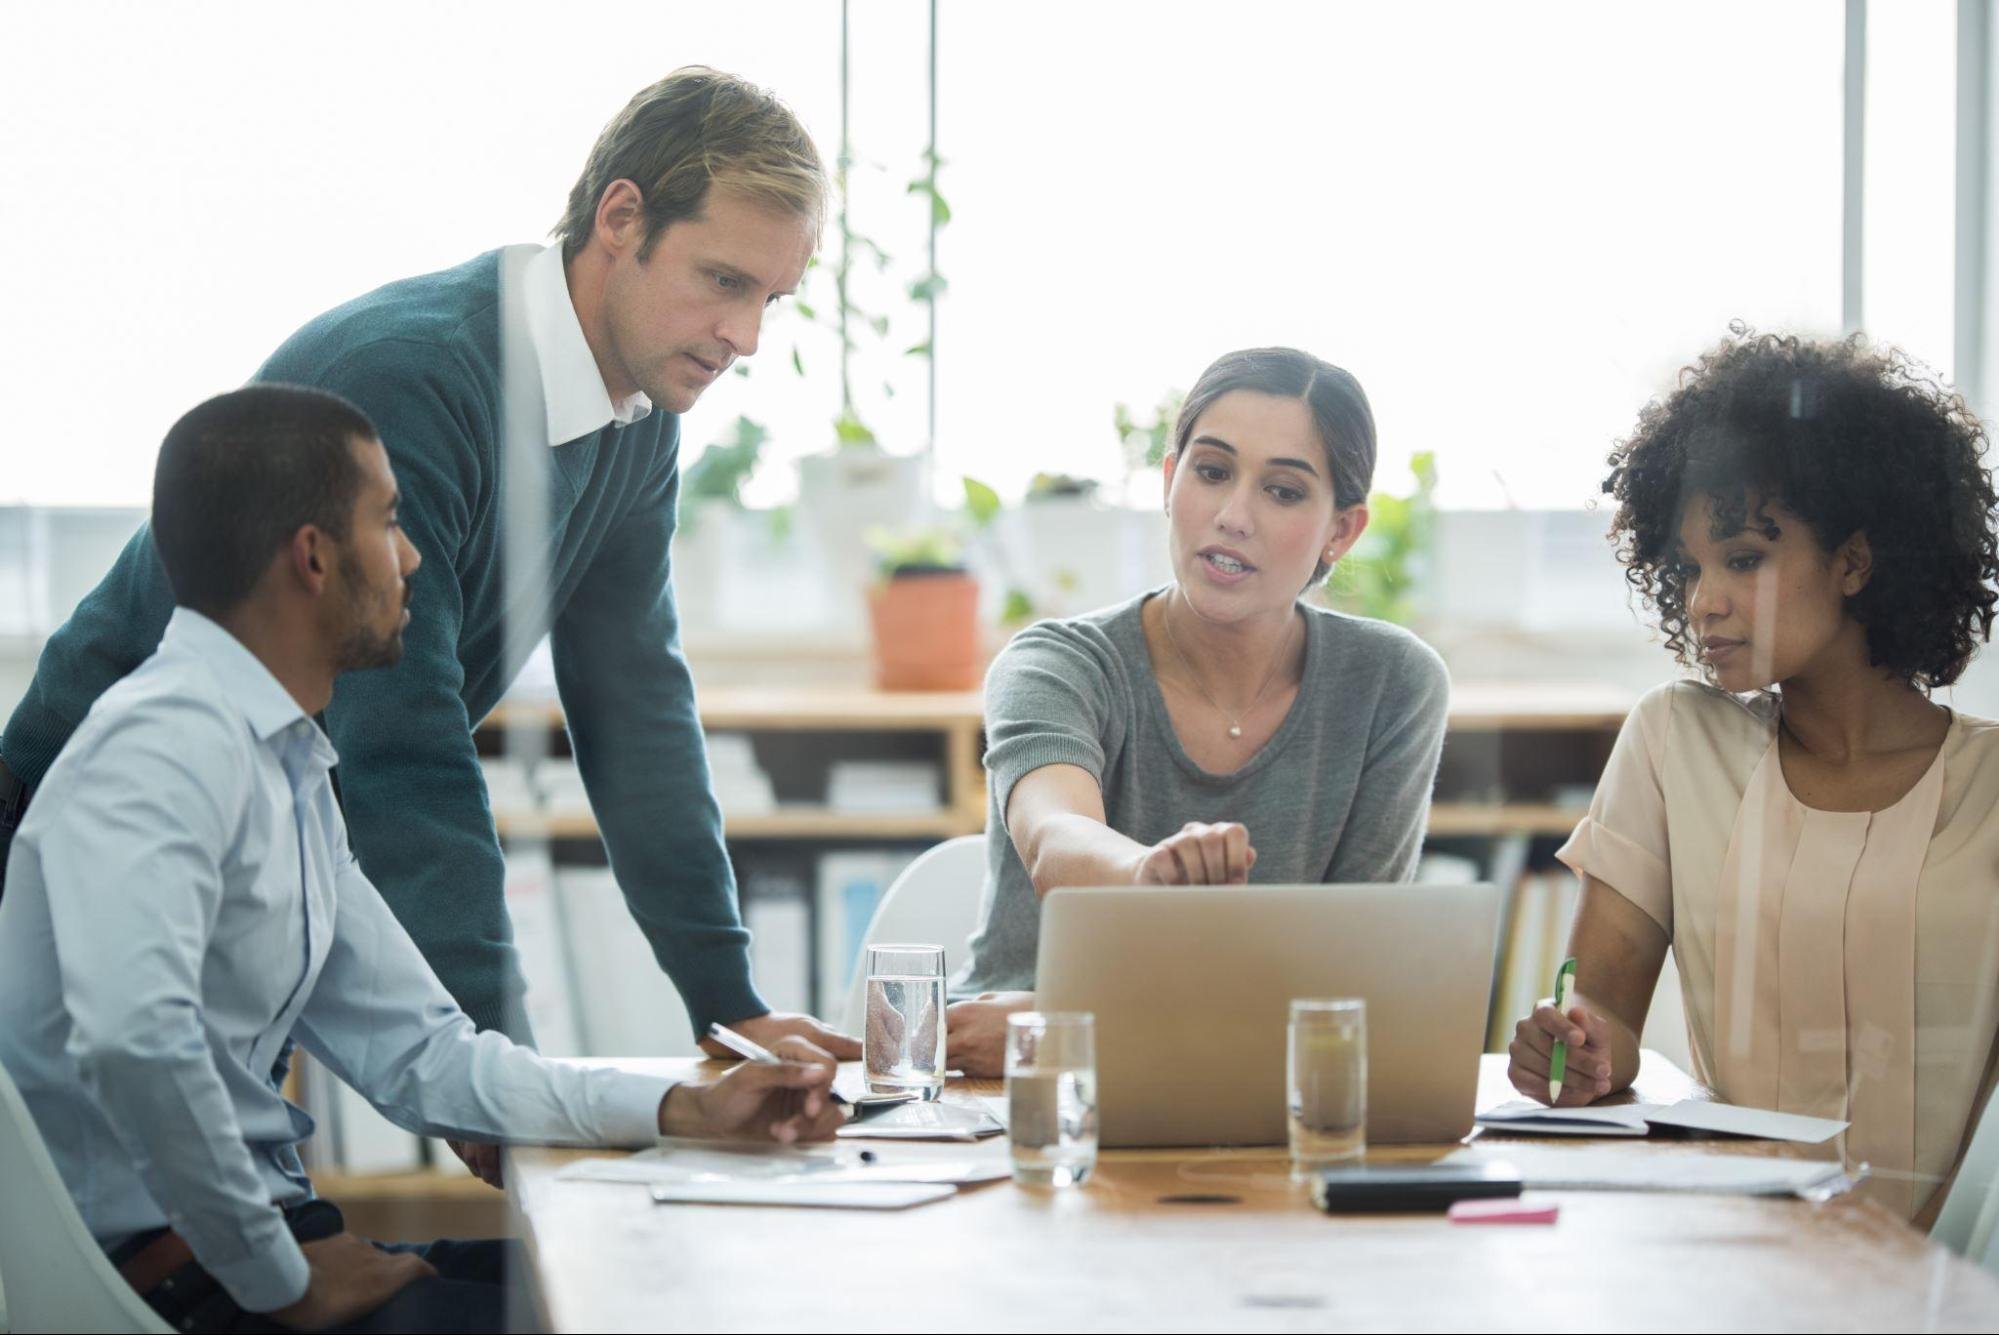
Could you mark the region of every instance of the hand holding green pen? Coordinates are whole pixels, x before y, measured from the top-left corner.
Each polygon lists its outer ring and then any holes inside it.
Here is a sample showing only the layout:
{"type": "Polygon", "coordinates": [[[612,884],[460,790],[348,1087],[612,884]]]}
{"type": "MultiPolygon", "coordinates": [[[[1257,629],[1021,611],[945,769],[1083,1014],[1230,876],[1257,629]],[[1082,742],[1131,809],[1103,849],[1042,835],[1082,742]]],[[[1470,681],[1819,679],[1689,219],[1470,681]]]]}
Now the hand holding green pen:
{"type": "MultiPolygon", "coordinates": [[[[1572,1002],[1574,980],[1577,964],[1576,958],[1567,958],[1558,971],[1553,994],[1553,1003],[1556,1011],[1566,1017],[1572,1002]]],[[[1553,1043],[1548,1081],[1550,1107],[1559,1103],[1566,1073],[1567,1055],[1567,1043],[1558,1038],[1553,1043]]]]}

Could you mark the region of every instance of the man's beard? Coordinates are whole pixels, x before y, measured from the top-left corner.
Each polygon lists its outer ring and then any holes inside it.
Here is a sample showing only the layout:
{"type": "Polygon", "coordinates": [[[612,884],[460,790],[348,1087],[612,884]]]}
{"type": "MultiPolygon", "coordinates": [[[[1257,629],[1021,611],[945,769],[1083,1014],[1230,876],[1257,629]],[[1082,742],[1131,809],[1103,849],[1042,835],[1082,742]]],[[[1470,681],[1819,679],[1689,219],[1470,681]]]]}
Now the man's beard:
{"type": "MultiPolygon", "coordinates": [[[[365,575],[358,563],[343,558],[340,563],[343,584],[351,591],[347,609],[349,618],[337,643],[335,672],[394,666],[403,656],[400,615],[386,635],[375,631],[370,622],[388,598],[367,585],[365,575]]],[[[407,591],[401,605],[407,607],[407,591]]]]}

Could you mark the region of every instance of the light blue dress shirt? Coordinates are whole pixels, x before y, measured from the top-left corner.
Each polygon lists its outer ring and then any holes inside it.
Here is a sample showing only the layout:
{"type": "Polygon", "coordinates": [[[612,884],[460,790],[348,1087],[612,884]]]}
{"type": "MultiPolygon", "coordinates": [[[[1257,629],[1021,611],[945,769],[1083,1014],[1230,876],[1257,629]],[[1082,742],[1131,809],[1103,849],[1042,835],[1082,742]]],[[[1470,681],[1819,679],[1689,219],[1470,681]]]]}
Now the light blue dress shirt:
{"type": "Polygon", "coordinates": [[[289,1036],[401,1126],[429,1136],[581,1145],[650,1144],[668,1080],[550,1062],[473,1023],[454,1003],[353,858],[328,776],[337,756],[323,733],[255,656],[216,622],[180,607],[151,659],[99,699],[38,788],[13,846],[0,908],[0,1062],[17,1083],[89,1228],[106,1247],[145,1229],[169,1225],[246,1310],[271,1311],[301,1298],[309,1269],[278,1208],[311,1196],[296,1150],[314,1122],[278,1092],[271,1070],[289,1036]]]}

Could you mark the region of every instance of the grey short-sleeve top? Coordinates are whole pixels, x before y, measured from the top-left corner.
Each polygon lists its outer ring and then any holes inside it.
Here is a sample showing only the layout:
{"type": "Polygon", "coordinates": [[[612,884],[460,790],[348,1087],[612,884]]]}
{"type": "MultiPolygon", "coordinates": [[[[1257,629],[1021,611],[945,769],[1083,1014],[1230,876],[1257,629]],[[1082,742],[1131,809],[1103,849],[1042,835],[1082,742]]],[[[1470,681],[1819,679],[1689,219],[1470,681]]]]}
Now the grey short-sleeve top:
{"type": "Polygon", "coordinates": [[[1040,901],[1003,822],[1012,787],[1027,773],[1050,764],[1078,765],[1098,779],[1110,827],[1145,845],[1163,840],[1189,822],[1241,821],[1259,855],[1250,877],[1259,884],[1408,881],[1415,872],[1445,728],[1450,681],[1439,656],[1401,627],[1305,605],[1304,681],[1288,714],[1268,743],[1240,769],[1225,775],[1204,770],[1187,755],[1173,730],[1145,641],[1140,611],[1155,592],[1078,618],[1040,622],[1019,633],[994,661],[986,681],[989,862],[979,929],[950,987],[954,996],[1034,987],[1040,901]]]}

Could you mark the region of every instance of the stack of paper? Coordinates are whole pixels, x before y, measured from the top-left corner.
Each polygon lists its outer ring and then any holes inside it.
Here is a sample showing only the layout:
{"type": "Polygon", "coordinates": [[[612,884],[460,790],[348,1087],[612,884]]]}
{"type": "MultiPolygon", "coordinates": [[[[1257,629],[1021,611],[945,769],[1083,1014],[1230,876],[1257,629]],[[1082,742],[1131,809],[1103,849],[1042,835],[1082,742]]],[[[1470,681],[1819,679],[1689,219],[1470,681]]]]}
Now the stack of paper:
{"type": "Polygon", "coordinates": [[[1505,1164],[1517,1171],[1528,1189],[1675,1192],[1734,1195],[1795,1195],[1818,1199],[1850,1186],[1840,1163],[1697,1151],[1616,1147],[1555,1147],[1523,1145],[1474,1145],[1456,1150],[1439,1162],[1447,1164],[1505,1164]]]}
{"type": "Polygon", "coordinates": [[[562,1179],[643,1184],[656,1202],[878,1209],[896,1209],[949,1197],[960,1185],[997,1180],[1009,1175],[1007,1155],[953,1147],[950,1158],[928,1152],[942,1147],[914,1146],[902,1149],[862,1151],[843,1146],[722,1145],[665,1138],[656,1149],[625,1157],[580,1160],[561,1171],[562,1179]]]}
{"type": "Polygon", "coordinates": [[[1645,1136],[1655,1126],[1815,1144],[1828,1140],[1848,1127],[1845,1121],[1744,1107],[1703,1100],[1684,1100],[1671,1105],[1639,1103],[1554,1108],[1519,1099],[1478,1115],[1478,1125],[1514,1135],[1645,1136]]]}

